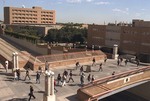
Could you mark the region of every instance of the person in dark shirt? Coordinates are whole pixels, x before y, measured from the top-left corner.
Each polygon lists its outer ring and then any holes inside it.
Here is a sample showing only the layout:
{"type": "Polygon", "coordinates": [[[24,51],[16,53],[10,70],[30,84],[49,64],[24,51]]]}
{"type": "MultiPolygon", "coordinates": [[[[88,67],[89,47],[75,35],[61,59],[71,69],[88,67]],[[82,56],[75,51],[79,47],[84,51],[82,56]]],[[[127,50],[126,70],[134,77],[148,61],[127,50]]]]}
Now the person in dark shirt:
{"type": "Polygon", "coordinates": [[[29,97],[28,101],[32,100],[31,99],[32,96],[34,99],[36,98],[33,93],[34,90],[32,86],[30,86],[30,90],[29,97]]]}
{"type": "Polygon", "coordinates": [[[69,83],[71,79],[73,83],[74,81],[72,77],[73,73],[72,75],[72,70],[70,70],[69,78],[68,83],[69,83]]]}
{"type": "Polygon", "coordinates": [[[26,75],[24,81],[26,80],[26,77],[30,78],[28,79],[31,80],[29,74],[29,70],[26,70],[26,75]]]}
{"type": "Polygon", "coordinates": [[[36,79],[36,83],[40,83],[40,74],[37,70],[36,79]]]}
{"type": "Polygon", "coordinates": [[[57,77],[57,85],[59,85],[60,84],[61,86],[61,77],[60,72],[57,77]]]}
{"type": "Polygon", "coordinates": [[[93,61],[92,67],[93,66],[94,66],[96,61],[94,57],[92,61],[93,61]]]}

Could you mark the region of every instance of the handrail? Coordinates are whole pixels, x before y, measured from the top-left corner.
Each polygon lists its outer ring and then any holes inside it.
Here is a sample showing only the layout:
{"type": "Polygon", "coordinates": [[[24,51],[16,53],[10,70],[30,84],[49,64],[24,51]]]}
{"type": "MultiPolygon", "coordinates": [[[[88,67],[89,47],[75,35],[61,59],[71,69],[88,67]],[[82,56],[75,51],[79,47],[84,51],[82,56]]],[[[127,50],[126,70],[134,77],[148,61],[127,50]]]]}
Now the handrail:
{"type": "Polygon", "coordinates": [[[81,88],[80,87],[81,90],[92,86],[104,83],[118,78],[119,76],[121,79],[123,74],[123,78],[124,77],[128,76],[132,74],[129,73],[134,73],[131,75],[135,74],[140,73],[138,72],[142,72],[146,70],[150,70],[150,66],[148,66],[141,68],[132,70],[130,71],[119,73],[112,76],[105,77],[94,81],[92,83],[85,85],[81,88]],[[120,76],[121,76],[121,77],[120,77],[120,76]]]}

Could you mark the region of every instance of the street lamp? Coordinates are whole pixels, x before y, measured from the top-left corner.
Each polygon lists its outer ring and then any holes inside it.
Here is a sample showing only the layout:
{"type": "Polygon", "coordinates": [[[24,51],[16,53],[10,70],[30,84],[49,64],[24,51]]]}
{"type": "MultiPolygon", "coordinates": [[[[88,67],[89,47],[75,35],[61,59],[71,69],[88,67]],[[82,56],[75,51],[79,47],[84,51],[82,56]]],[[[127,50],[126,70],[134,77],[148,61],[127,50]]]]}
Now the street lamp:
{"type": "Polygon", "coordinates": [[[43,99],[43,101],[56,101],[54,90],[54,72],[53,72],[50,70],[46,70],[45,73],[45,92],[43,96],[44,96],[43,99]]]}

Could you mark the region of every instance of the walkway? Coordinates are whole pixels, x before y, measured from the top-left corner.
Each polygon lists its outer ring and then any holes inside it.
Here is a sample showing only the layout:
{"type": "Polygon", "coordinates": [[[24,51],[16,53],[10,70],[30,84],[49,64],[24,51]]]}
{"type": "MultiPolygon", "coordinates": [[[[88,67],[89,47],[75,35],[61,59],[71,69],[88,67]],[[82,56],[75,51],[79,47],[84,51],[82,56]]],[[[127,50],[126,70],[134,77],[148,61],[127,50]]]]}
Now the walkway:
{"type": "MultiPolygon", "coordinates": [[[[0,89],[1,93],[0,97],[0,101],[5,101],[9,99],[9,101],[27,101],[29,90],[29,86],[32,85],[35,91],[35,93],[36,99],[33,101],[42,101],[44,88],[44,77],[45,76],[41,75],[41,84],[36,84],[35,81],[35,77],[36,73],[30,70],[31,80],[29,80],[23,81],[24,77],[25,77],[25,72],[23,69],[21,72],[21,78],[22,80],[18,81],[14,81],[12,75],[10,75],[11,70],[10,69],[9,73],[5,73],[5,71],[2,67],[0,70],[0,84],[1,82],[0,89]],[[17,99],[22,99],[20,100],[15,100],[17,99]]],[[[69,73],[70,68],[71,70],[72,68],[74,76],[73,77],[75,82],[73,83],[69,83],[65,86],[64,87],[58,86],[55,88],[59,91],[56,93],[57,101],[79,101],[77,98],[76,93],[77,95],[77,89],[81,88],[80,87],[80,82],[79,69],[77,70],[73,70],[75,67],[75,65],[71,65],[69,66],[57,68],[53,68],[53,70],[51,70],[55,72],[55,80],[57,77],[58,73],[63,73],[64,69],[67,69],[69,73]]],[[[97,65],[93,67],[92,66],[92,71],[90,74],[95,76],[96,79],[102,78],[103,77],[110,76],[114,70],[117,73],[115,74],[122,72],[139,68],[142,66],[137,67],[135,64],[130,63],[129,62],[127,66],[124,66],[124,61],[121,66],[117,66],[117,61],[115,60],[111,60],[111,59],[107,61],[106,64],[103,64],[103,70],[102,72],[98,72],[99,66],[97,65]]],[[[93,63],[91,62],[89,63],[81,64],[84,65],[91,65],[93,63]]],[[[97,64],[103,63],[103,61],[97,61],[97,64]]],[[[87,79],[88,73],[85,72],[86,77],[87,79]]],[[[86,79],[85,80],[85,83],[88,83],[86,79]]],[[[84,70],[87,68],[84,66],[84,70]]]]}

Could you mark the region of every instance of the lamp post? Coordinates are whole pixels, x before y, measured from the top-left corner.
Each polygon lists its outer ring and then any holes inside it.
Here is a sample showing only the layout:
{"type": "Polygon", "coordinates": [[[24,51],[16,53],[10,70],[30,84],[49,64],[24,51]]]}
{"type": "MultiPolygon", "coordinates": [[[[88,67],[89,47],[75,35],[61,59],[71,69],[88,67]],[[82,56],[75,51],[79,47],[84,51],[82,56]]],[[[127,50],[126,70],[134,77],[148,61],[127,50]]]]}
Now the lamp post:
{"type": "Polygon", "coordinates": [[[54,92],[54,72],[50,71],[51,70],[46,70],[45,73],[45,92],[43,96],[43,101],[56,101],[55,95],[54,92]]]}

